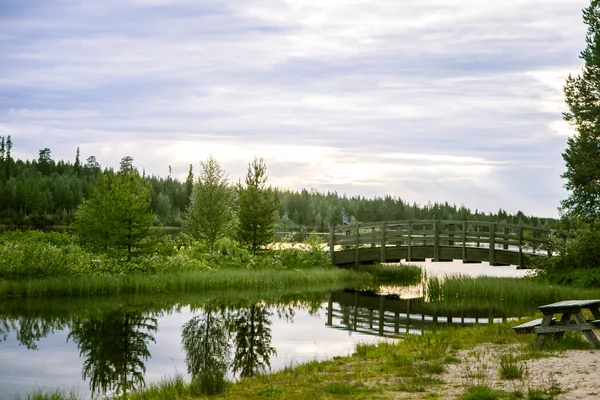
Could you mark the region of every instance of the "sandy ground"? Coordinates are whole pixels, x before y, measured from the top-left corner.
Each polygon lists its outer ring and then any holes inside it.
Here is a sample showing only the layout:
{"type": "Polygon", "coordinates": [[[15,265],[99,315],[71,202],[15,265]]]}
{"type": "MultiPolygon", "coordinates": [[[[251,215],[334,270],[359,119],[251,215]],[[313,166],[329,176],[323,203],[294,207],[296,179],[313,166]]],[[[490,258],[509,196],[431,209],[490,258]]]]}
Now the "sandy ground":
{"type": "Polygon", "coordinates": [[[514,381],[501,380],[498,375],[498,370],[500,355],[515,350],[508,346],[489,345],[479,346],[475,350],[464,351],[459,354],[460,363],[450,365],[446,373],[442,378],[446,383],[442,391],[444,398],[454,399],[463,394],[466,386],[477,384],[486,384],[498,389],[509,391],[519,390],[525,393],[530,389],[546,389],[553,386],[560,387],[564,393],[558,395],[556,399],[570,400],[585,399],[600,399],[600,350],[573,350],[557,353],[554,357],[524,361],[525,379],[514,381]]]}

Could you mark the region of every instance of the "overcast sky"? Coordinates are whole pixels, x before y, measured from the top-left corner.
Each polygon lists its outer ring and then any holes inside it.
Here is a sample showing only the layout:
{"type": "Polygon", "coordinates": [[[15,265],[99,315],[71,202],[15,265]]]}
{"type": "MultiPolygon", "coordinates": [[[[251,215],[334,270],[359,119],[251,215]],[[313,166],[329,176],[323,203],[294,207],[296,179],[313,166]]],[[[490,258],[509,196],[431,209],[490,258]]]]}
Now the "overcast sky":
{"type": "Polygon", "coordinates": [[[257,155],[266,161],[270,183],[281,188],[331,190],[351,195],[378,196],[388,194],[419,203],[446,201],[484,211],[504,210],[543,216],[558,216],[557,206],[566,196],[560,176],[565,167],[561,155],[571,129],[562,121],[561,112],[565,110],[562,86],[567,75],[582,70],[578,54],[583,49],[586,28],[581,21],[581,11],[590,1],[586,0],[11,0],[0,0],[0,136],[12,135],[15,157],[33,159],[45,146],[51,149],[53,158],[73,160],[78,146],[83,160],[93,154],[103,166],[116,166],[124,155],[134,156],[136,165],[151,174],[167,176],[170,165],[174,176],[184,180],[189,166],[214,155],[235,182],[244,174],[248,163],[257,155]]]}

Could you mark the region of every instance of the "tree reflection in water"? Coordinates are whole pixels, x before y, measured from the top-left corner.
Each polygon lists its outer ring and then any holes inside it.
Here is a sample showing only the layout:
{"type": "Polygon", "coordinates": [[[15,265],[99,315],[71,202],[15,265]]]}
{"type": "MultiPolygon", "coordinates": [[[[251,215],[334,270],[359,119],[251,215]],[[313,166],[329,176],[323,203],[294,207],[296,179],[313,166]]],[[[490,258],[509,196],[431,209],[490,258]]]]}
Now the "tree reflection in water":
{"type": "Polygon", "coordinates": [[[150,341],[155,342],[153,333],[157,331],[157,318],[145,316],[140,312],[118,308],[99,316],[80,321],[74,321],[72,328],[67,340],[73,339],[77,344],[80,352],[80,356],[85,358],[82,371],[82,378],[90,380],[90,387],[93,396],[97,394],[101,396],[110,392],[125,397],[128,391],[144,385],[145,362],[151,356],[147,346],[150,341]]]}
{"type": "Polygon", "coordinates": [[[229,334],[224,313],[215,311],[211,305],[206,305],[204,314],[194,317],[183,326],[182,335],[182,342],[186,355],[186,364],[194,382],[200,385],[201,392],[205,394],[215,394],[223,391],[225,387],[225,376],[228,366],[230,345],[229,340],[229,334]]]}
{"type": "Polygon", "coordinates": [[[252,377],[258,373],[265,372],[267,368],[270,368],[270,357],[277,354],[275,348],[271,346],[271,323],[270,318],[272,314],[264,305],[257,304],[245,309],[236,310],[233,317],[232,326],[235,333],[235,353],[232,368],[234,373],[239,373],[241,377],[252,377]]]}

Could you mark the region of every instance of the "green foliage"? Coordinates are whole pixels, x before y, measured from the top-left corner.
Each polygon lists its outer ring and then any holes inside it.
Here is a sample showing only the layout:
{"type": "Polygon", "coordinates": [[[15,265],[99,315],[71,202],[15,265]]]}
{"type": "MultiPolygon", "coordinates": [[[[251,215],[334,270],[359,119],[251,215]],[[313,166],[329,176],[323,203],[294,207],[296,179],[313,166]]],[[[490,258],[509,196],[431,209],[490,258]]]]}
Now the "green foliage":
{"type": "Polygon", "coordinates": [[[220,165],[211,155],[207,161],[200,164],[201,169],[196,182],[193,187],[192,193],[185,220],[185,229],[195,238],[204,242],[208,247],[212,256],[215,242],[221,238],[227,236],[233,228],[235,215],[233,210],[234,202],[234,190],[229,186],[227,177],[220,165]]]}
{"type": "MultiPolygon", "coordinates": [[[[75,391],[71,391],[67,392],[60,389],[56,389],[51,391],[46,391],[38,390],[27,394],[26,399],[29,400],[77,400],[85,398],[78,395],[75,391]]],[[[21,400],[21,396],[16,396],[13,400],[21,400]]]]}
{"type": "Polygon", "coordinates": [[[461,400],[495,400],[504,398],[504,393],[500,391],[491,388],[487,386],[472,386],[467,388],[467,392],[462,396],[458,398],[461,400]]]}
{"type": "Polygon", "coordinates": [[[422,269],[418,266],[406,264],[396,265],[390,265],[374,264],[372,265],[357,265],[355,269],[362,272],[367,272],[374,276],[375,280],[379,282],[393,283],[405,285],[416,284],[420,282],[422,278],[422,269]]]}
{"type": "Polygon", "coordinates": [[[281,270],[263,269],[259,270],[245,269],[229,269],[213,271],[201,270],[165,271],[151,275],[133,274],[114,274],[99,276],[83,276],[20,280],[16,281],[0,280],[0,297],[21,297],[82,296],[134,293],[200,292],[210,290],[254,290],[259,291],[280,288],[307,287],[312,285],[325,284],[336,286],[341,284],[356,285],[371,283],[370,276],[351,271],[329,268],[325,269],[315,269],[309,274],[301,270],[281,270]]]}
{"type": "Polygon", "coordinates": [[[518,356],[511,352],[502,355],[500,359],[499,374],[501,378],[507,380],[511,380],[522,379],[525,373],[525,369],[518,356]]]}
{"type": "Polygon", "coordinates": [[[566,179],[565,187],[570,193],[569,197],[562,202],[562,211],[574,215],[580,216],[589,221],[600,219],[600,56],[600,2],[596,0],[591,0],[589,5],[583,12],[583,22],[588,26],[585,49],[581,52],[580,57],[585,63],[581,75],[574,77],[569,74],[564,87],[565,99],[570,111],[564,113],[564,119],[572,125],[576,131],[574,136],[567,139],[567,147],[563,155],[566,166],[566,170],[562,177],[566,179]]]}
{"type": "Polygon", "coordinates": [[[79,206],[76,212],[75,229],[82,243],[97,251],[124,253],[129,262],[135,250],[149,235],[154,216],[150,211],[150,197],[151,187],[125,159],[125,168],[117,173],[107,172],[100,174],[98,178],[90,188],[90,198],[79,206]]]}
{"type": "Polygon", "coordinates": [[[568,236],[564,239],[552,241],[554,249],[554,257],[537,257],[533,259],[533,266],[539,276],[551,282],[588,288],[600,287],[600,276],[597,272],[597,268],[600,267],[600,222],[586,222],[579,218],[570,218],[568,222],[571,229],[568,236]]]}
{"type": "Polygon", "coordinates": [[[237,187],[238,195],[238,226],[237,235],[239,242],[251,249],[252,253],[256,254],[261,247],[271,242],[273,238],[275,226],[275,214],[277,207],[273,190],[266,186],[267,177],[266,174],[266,167],[262,159],[255,158],[253,162],[249,164],[245,180],[245,185],[239,183],[237,187]]]}
{"type": "Polygon", "coordinates": [[[425,297],[432,302],[462,303],[463,307],[467,304],[486,304],[481,300],[489,300],[499,305],[499,310],[509,304],[502,304],[503,299],[514,303],[529,307],[564,300],[580,298],[585,299],[592,299],[600,296],[600,289],[588,289],[559,285],[549,285],[542,280],[531,278],[470,277],[459,275],[442,278],[435,276],[428,276],[424,284],[425,297]]]}
{"type": "Polygon", "coordinates": [[[84,251],[78,246],[65,234],[53,233],[47,234],[37,231],[29,232],[10,232],[0,235],[0,279],[8,279],[12,280],[37,278],[38,279],[64,276],[83,273],[91,263],[91,256],[84,251]]]}

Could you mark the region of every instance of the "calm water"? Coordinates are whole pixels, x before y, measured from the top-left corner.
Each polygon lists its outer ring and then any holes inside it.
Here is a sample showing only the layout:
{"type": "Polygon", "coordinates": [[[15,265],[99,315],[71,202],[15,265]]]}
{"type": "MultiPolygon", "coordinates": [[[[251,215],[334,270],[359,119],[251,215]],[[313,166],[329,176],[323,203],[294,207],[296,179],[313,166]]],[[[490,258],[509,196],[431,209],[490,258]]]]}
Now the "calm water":
{"type": "MultiPolygon", "coordinates": [[[[421,328],[406,318],[405,303],[385,300],[392,308],[385,311],[386,321],[396,316],[397,322],[381,324],[364,305],[373,300],[372,295],[323,292],[287,294],[268,299],[252,296],[240,299],[235,295],[228,298],[162,298],[119,297],[84,300],[4,301],[0,306],[0,398],[10,399],[37,389],[74,388],[81,397],[89,397],[93,394],[113,393],[120,387],[133,388],[179,374],[187,378],[207,371],[233,379],[308,361],[353,353],[356,344],[384,340],[378,333],[390,336],[421,332],[421,328]]],[[[440,263],[422,263],[428,273],[449,274],[458,272],[473,275],[522,276],[526,272],[510,267],[490,267],[484,264],[440,263]]],[[[424,312],[410,318],[426,320],[424,312]]]]}

